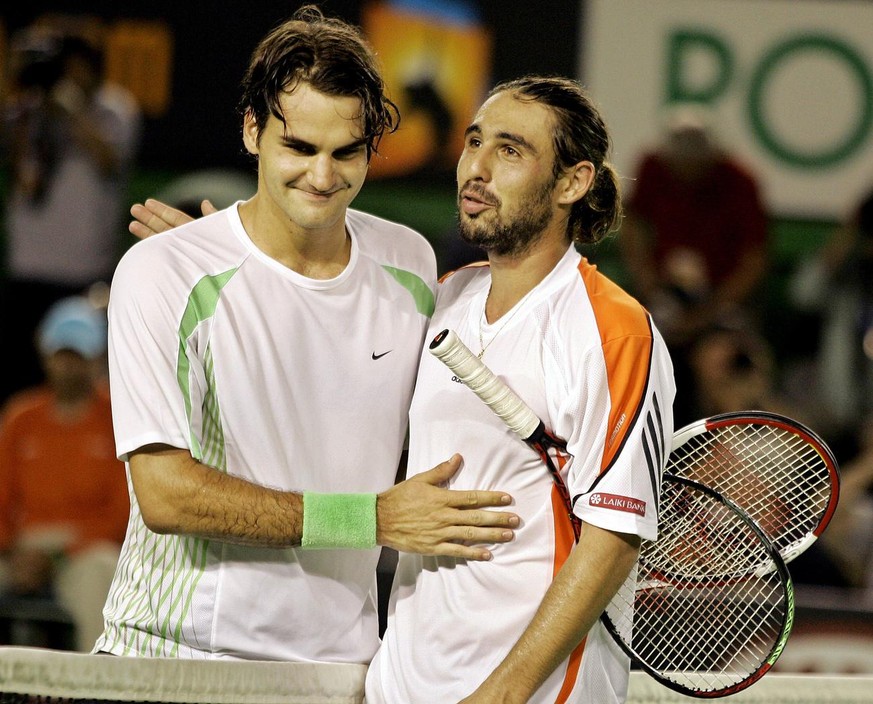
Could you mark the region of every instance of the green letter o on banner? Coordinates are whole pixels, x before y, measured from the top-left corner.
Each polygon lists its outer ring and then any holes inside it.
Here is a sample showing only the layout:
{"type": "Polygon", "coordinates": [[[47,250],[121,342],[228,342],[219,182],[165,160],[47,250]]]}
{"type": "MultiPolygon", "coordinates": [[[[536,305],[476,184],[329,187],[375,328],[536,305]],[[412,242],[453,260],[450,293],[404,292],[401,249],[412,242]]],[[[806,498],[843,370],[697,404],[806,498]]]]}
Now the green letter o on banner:
{"type": "Polygon", "coordinates": [[[778,44],[766,55],[753,75],[749,92],[749,114],[753,131],[767,150],[790,166],[820,168],[832,166],[851,155],[866,138],[873,120],[873,81],[864,62],[849,45],[824,35],[802,35],[778,44]],[[857,124],[842,141],[835,146],[823,151],[812,153],[802,153],[784,144],[772,132],[764,119],[762,103],[768,81],[781,61],[798,52],[808,50],[833,53],[847,65],[857,79],[862,95],[862,109],[857,124]]]}

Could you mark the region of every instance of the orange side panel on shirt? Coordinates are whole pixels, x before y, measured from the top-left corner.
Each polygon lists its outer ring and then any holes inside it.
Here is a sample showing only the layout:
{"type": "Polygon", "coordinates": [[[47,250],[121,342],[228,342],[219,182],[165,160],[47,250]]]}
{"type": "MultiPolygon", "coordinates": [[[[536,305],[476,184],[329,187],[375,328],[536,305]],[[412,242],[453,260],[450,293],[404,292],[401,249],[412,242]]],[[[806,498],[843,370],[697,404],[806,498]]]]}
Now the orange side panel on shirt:
{"type": "MultiPolygon", "coordinates": [[[[552,507],[555,525],[555,558],[553,570],[553,578],[559,572],[569,555],[575,543],[575,539],[572,526],[568,516],[569,507],[565,506],[557,488],[553,486],[551,494],[552,507]]],[[[556,702],[560,704],[566,702],[576,682],[585,645],[585,639],[574,649],[569,657],[563,683],[556,702]]],[[[565,455],[559,453],[558,460],[558,469],[562,469],[567,459],[565,455]]]]}
{"type": "Polygon", "coordinates": [[[564,704],[568,699],[575,685],[587,637],[587,635],[570,655],[566,672],[562,687],[556,700],[556,704],[564,704]]]}
{"type": "Polygon", "coordinates": [[[650,370],[652,350],[652,333],[646,311],[641,305],[608,279],[599,274],[596,268],[583,258],[578,267],[589,295],[601,338],[602,348],[605,360],[611,405],[607,439],[601,464],[601,472],[608,467],[622,443],[641,405],[650,370]]]}
{"type": "MultiPolygon", "coordinates": [[[[652,334],[645,310],[618,287],[600,274],[584,257],[578,267],[589,295],[600,334],[607,372],[611,406],[607,441],[601,463],[601,472],[608,467],[620,447],[641,404],[647,381],[651,362],[652,334]],[[610,344],[620,340],[622,344],[610,344]]],[[[554,572],[555,576],[568,557],[574,541],[570,522],[565,517],[567,512],[556,489],[552,490],[552,501],[556,524],[555,529],[556,543],[554,572]]],[[[568,699],[576,683],[586,640],[584,638],[570,655],[561,690],[555,704],[564,704],[568,699]]]]}

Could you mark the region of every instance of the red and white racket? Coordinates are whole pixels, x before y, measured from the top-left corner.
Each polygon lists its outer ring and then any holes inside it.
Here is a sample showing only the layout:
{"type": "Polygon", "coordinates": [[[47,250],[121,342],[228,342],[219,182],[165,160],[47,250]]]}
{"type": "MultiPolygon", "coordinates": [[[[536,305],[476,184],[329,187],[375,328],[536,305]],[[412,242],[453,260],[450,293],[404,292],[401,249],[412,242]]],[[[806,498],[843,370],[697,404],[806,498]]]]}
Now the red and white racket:
{"type": "Polygon", "coordinates": [[[756,411],[746,411],[719,415],[690,424],[674,433],[672,449],[665,472],[688,478],[710,487],[731,500],[756,520],[778,549],[787,564],[809,547],[826,528],[834,513],[839,499],[840,479],[837,461],[823,440],[799,422],[778,414],[756,411]]]}
{"type": "Polygon", "coordinates": [[[642,542],[636,567],[611,600],[600,619],[612,637],[633,661],[659,682],[676,691],[698,698],[715,698],[730,695],[749,687],[769,670],[781,654],[792,629],[795,607],[794,590],[786,564],[770,540],[750,516],[718,492],[686,478],[664,474],[659,507],[659,540],[642,542]]]}

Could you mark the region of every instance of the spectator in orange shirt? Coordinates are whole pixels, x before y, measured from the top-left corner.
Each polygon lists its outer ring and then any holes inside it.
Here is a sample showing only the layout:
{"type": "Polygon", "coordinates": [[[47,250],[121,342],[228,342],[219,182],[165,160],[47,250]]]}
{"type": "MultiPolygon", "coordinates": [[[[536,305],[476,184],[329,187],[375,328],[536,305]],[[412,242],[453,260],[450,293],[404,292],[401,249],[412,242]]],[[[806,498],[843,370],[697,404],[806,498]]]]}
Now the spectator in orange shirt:
{"type": "Polygon", "coordinates": [[[51,596],[70,613],[76,627],[76,650],[89,651],[103,627],[102,610],[116,564],[129,513],[129,502],[123,464],[115,457],[109,395],[106,387],[105,360],[107,334],[105,313],[92,306],[84,296],[64,299],[50,308],[37,331],[37,347],[46,375],[46,383],[20,392],[8,400],[0,419],[0,590],[17,596],[51,596]]]}

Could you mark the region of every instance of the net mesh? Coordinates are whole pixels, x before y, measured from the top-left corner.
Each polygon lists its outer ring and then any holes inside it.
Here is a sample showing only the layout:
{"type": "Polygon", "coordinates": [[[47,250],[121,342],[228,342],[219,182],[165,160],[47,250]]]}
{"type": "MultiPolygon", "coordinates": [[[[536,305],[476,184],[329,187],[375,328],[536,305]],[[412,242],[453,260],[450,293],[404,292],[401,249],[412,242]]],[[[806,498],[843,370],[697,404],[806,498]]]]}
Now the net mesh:
{"type": "Polygon", "coordinates": [[[0,703],[57,704],[65,703],[130,702],[182,704],[360,704],[366,667],[362,665],[346,664],[317,664],[210,660],[202,661],[154,658],[134,658],[84,654],[35,648],[0,648],[0,703]]]}
{"type": "MultiPolygon", "coordinates": [[[[190,704],[338,704],[363,702],[365,666],[231,661],[203,661],[110,657],[31,648],[0,647],[0,702],[38,704],[94,704],[144,702],[190,704]]],[[[873,676],[840,677],[828,676],[769,674],[749,688],[729,697],[731,704],[870,704],[873,691],[873,676]]],[[[666,688],[641,672],[631,672],[627,704],[683,704],[694,700],[666,688]]],[[[430,704],[446,704],[423,694],[421,701],[430,704]]]]}

